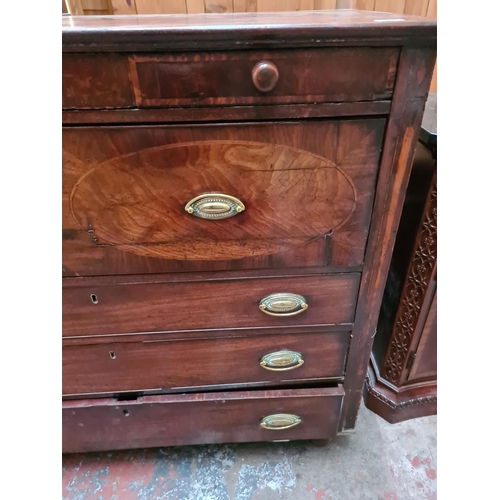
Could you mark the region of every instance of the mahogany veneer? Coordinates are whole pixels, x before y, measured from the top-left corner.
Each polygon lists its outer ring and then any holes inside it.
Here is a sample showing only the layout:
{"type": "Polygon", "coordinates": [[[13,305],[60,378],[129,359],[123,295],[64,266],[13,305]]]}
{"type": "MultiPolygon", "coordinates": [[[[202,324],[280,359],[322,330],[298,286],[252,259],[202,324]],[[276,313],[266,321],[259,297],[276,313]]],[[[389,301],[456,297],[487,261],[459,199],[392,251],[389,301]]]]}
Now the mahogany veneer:
{"type": "Polygon", "coordinates": [[[343,379],[350,331],[329,333],[308,333],[246,337],[212,335],[208,338],[181,341],[155,340],[139,342],[120,342],[63,347],[63,394],[72,396],[79,393],[88,394],[97,392],[110,393],[140,391],[157,392],[207,387],[217,385],[254,384],[279,385],[283,381],[315,379],[343,379]],[[286,372],[271,371],[262,367],[260,362],[264,355],[284,349],[300,352],[304,364],[286,372]]]}
{"type": "Polygon", "coordinates": [[[252,13],[233,15],[72,17],[63,19],[63,404],[63,452],[239,441],[278,441],[294,439],[328,439],[354,428],[397,227],[435,59],[436,23],[412,17],[359,11],[320,11],[293,13],[252,13]]]}
{"type": "Polygon", "coordinates": [[[359,279],[359,273],[223,281],[219,280],[178,283],[162,282],[134,283],[132,277],[127,284],[63,287],[63,333],[64,337],[107,335],[146,332],[205,330],[231,328],[253,328],[296,325],[305,326],[349,324],[353,322],[359,279]],[[259,307],[259,300],[277,291],[287,291],[307,296],[308,309],[296,316],[276,317],[262,313],[259,307]]]}
{"type": "Polygon", "coordinates": [[[335,435],[344,392],[342,387],[328,388],[209,393],[181,395],[144,396],[136,400],[120,401],[113,399],[94,399],[63,402],[63,445],[66,452],[92,451],[163,446],[225,442],[278,441],[300,439],[328,439],[335,435]],[[263,428],[260,424],[265,416],[285,413],[300,416],[301,422],[296,426],[279,430],[263,428]]]}

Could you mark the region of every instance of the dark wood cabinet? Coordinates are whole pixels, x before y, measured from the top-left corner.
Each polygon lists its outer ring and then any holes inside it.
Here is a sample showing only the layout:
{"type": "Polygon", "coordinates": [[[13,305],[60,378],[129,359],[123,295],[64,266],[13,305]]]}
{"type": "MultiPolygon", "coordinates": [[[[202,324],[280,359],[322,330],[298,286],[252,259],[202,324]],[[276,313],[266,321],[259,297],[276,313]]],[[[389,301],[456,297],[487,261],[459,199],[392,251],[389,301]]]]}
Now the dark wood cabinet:
{"type": "Polygon", "coordinates": [[[395,422],[436,413],[437,407],[437,135],[436,131],[437,95],[432,93],[428,100],[399,228],[385,290],[365,388],[365,402],[368,407],[390,422],[395,422]]]}
{"type": "MultiPolygon", "coordinates": [[[[255,13],[200,16],[151,16],[75,17],[63,19],[63,169],[62,174],[63,452],[71,452],[204,443],[330,439],[354,428],[388,269],[435,59],[436,23],[418,18],[370,12],[340,10],[296,13],[255,13]]],[[[432,370],[426,358],[414,363],[410,377],[421,380],[432,370]]]]}

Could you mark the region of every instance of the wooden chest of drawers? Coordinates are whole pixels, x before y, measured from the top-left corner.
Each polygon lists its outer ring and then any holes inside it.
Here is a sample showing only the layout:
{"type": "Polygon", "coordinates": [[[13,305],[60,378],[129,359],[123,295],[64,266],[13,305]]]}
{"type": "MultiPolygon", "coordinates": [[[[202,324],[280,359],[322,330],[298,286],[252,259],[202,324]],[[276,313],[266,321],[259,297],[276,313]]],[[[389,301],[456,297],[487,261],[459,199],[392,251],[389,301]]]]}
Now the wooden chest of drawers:
{"type": "Polygon", "coordinates": [[[289,13],[63,18],[63,452],[206,443],[330,438],[354,428],[396,231],[435,58],[436,24],[416,18],[353,10],[289,13]]]}

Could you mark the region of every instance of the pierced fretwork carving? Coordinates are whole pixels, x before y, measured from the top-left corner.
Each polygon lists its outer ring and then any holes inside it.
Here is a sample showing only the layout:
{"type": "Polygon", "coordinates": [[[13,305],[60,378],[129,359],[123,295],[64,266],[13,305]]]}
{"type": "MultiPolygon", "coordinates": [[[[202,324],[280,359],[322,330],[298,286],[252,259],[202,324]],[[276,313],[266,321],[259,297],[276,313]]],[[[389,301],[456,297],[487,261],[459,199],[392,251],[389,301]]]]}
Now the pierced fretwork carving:
{"type": "Polygon", "coordinates": [[[436,176],[434,175],[432,187],[426,205],[416,242],[410,269],[404,285],[402,299],[396,317],[395,325],[388,352],[381,371],[383,378],[392,383],[398,383],[402,374],[408,359],[410,345],[416,328],[427,288],[435,267],[437,254],[437,193],[436,176]]]}

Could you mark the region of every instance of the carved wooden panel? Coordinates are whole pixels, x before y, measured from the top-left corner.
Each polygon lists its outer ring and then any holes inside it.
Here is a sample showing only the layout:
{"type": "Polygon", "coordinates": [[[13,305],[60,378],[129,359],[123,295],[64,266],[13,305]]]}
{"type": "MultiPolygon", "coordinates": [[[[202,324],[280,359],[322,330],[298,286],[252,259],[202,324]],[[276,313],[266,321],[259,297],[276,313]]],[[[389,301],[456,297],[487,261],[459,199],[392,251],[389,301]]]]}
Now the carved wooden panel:
{"type": "Polygon", "coordinates": [[[207,260],[212,270],[227,269],[228,261],[233,269],[266,267],[362,264],[384,123],[381,119],[322,122],[186,127],[175,126],[65,129],[63,136],[63,241],[65,264],[75,275],[112,274],[177,270],[175,261],[186,270],[207,269],[207,260]],[[206,220],[195,217],[184,209],[189,200],[205,193],[221,193],[235,197],[244,204],[245,210],[225,220],[206,220]]]}
{"type": "Polygon", "coordinates": [[[396,384],[400,382],[403,373],[408,367],[410,348],[421,312],[431,280],[435,271],[437,254],[437,186],[436,174],[434,174],[433,183],[429,193],[418,236],[415,242],[415,248],[410,268],[405,282],[401,301],[396,317],[394,330],[390,343],[387,355],[381,369],[381,376],[390,382],[396,384]]]}
{"type": "Polygon", "coordinates": [[[415,357],[408,375],[407,383],[414,383],[420,380],[437,380],[437,374],[437,290],[434,290],[430,306],[426,315],[422,320],[424,324],[421,335],[416,348],[415,357]]]}

